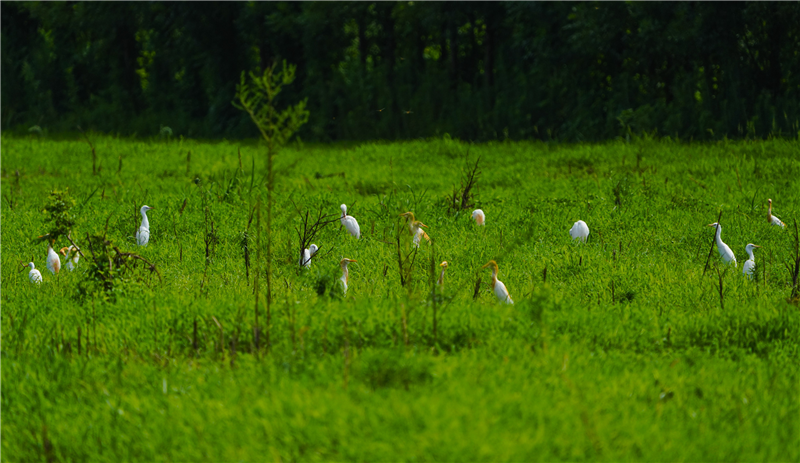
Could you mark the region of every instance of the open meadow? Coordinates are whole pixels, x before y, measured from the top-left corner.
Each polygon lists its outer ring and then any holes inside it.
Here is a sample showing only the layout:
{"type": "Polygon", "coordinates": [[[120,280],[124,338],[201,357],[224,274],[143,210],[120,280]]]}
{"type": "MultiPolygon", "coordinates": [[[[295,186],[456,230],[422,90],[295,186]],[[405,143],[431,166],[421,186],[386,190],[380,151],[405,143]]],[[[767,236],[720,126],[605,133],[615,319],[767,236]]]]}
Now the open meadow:
{"type": "MultiPolygon", "coordinates": [[[[471,145],[448,137],[407,142],[288,146],[275,157],[275,198],[272,219],[271,299],[267,305],[266,265],[267,227],[264,148],[252,143],[125,139],[89,134],[97,159],[84,139],[55,140],[33,137],[2,137],[2,458],[10,461],[800,461],[800,310],[797,297],[797,220],[800,216],[800,143],[788,140],[693,143],[639,139],[596,144],[492,143],[471,145]],[[75,270],[52,274],[46,269],[47,242],[35,239],[54,229],[46,208],[71,221],[71,237],[84,253],[75,270]],[[305,213],[312,224],[321,212],[330,220],[313,239],[319,250],[306,270],[298,266],[305,213]],[[494,260],[515,304],[499,303],[492,291],[488,261],[494,260]],[[725,266],[712,242],[719,213],[723,239],[737,256],[738,267],[725,266]],[[415,248],[402,213],[412,210],[431,238],[415,248]],[[139,248],[135,237],[142,205],[151,205],[149,245],[139,248]],[[361,226],[361,239],[350,236],[339,222],[341,203],[361,226]],[[573,242],[568,231],[579,218],[591,228],[587,243],[573,242]],[[754,279],[742,275],[747,243],[756,243],[754,279]],[[341,258],[352,258],[346,296],[339,285],[341,258]],[[461,209],[461,190],[477,161],[476,181],[461,209]],[[30,283],[26,264],[33,261],[42,274],[42,284],[30,283]],[[786,228],[767,224],[767,198],[786,228]],[[475,207],[487,213],[485,227],[470,219],[475,207]],[[441,290],[436,286],[442,260],[449,262],[441,290]]],[[[56,251],[71,244],[61,235],[54,245],[56,251]]]]}

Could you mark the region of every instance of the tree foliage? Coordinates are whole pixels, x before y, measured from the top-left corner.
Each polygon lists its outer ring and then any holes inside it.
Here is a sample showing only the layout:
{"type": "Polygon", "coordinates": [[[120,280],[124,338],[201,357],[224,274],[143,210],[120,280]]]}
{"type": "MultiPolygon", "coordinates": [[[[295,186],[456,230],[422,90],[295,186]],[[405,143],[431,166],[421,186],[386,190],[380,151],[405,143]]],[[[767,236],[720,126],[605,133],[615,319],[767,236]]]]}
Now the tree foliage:
{"type": "Polygon", "coordinates": [[[306,140],[413,138],[444,134],[472,140],[533,138],[567,140],[596,140],[645,132],[686,139],[717,139],[729,137],[797,136],[800,126],[800,3],[796,2],[567,2],[184,2],[170,3],[154,2],[3,2],[2,7],[2,128],[24,131],[36,124],[52,133],[77,127],[124,134],[156,135],[162,124],[187,137],[251,137],[258,134],[246,115],[229,104],[241,79],[240,70],[264,69],[285,59],[297,64],[295,85],[286,91],[287,102],[308,99],[309,121],[298,134],[306,140]]]}
{"type": "Polygon", "coordinates": [[[283,145],[308,121],[309,113],[306,109],[307,99],[278,112],[276,98],[281,92],[283,86],[291,84],[295,78],[296,66],[287,64],[284,59],[282,70],[276,73],[274,69],[277,63],[267,68],[261,77],[250,71],[250,83],[246,80],[244,70],[241,75],[240,82],[236,89],[236,99],[232,102],[236,108],[245,111],[257,127],[261,135],[268,145],[271,154],[278,148],[283,145]]]}

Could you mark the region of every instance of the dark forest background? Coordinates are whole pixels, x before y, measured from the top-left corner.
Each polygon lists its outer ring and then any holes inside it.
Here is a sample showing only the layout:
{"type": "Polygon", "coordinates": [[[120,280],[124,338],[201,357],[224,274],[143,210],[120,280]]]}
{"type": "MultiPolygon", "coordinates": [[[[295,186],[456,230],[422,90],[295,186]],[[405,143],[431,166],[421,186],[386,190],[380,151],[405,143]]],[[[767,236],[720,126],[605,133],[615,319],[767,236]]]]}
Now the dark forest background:
{"type": "Polygon", "coordinates": [[[297,65],[297,80],[281,95],[285,104],[307,98],[311,118],[300,134],[305,141],[396,139],[443,135],[473,140],[534,138],[547,140],[590,141],[645,132],[684,139],[784,136],[797,137],[800,127],[800,2],[701,2],[562,3],[400,2],[395,3],[155,2],[2,2],[2,129],[22,132],[37,124],[50,133],[75,131],[77,127],[124,135],[154,136],[166,125],[176,134],[198,138],[256,137],[254,125],[230,104],[241,73],[284,60],[297,65]]]}

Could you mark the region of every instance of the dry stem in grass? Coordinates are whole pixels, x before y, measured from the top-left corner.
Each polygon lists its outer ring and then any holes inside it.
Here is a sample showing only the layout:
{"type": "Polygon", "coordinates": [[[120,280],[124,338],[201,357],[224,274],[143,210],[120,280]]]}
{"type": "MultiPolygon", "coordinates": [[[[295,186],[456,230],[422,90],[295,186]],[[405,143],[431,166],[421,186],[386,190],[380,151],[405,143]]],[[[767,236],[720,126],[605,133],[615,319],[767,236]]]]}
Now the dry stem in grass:
{"type": "MultiPolygon", "coordinates": [[[[398,223],[396,234],[396,248],[397,254],[399,275],[401,284],[404,287],[410,282],[414,264],[416,259],[418,249],[416,247],[407,254],[404,257],[401,249],[400,240],[400,236],[404,227],[398,223]]],[[[409,285],[409,291],[411,291],[411,287],[409,285]]]]}
{"type": "Polygon", "coordinates": [[[470,167],[468,160],[469,152],[469,147],[466,154],[467,164],[467,168],[466,172],[462,172],[461,185],[461,190],[454,190],[451,200],[450,207],[451,210],[464,210],[474,207],[474,189],[477,185],[478,179],[481,173],[479,169],[480,156],[476,159],[475,164],[470,167]]]}
{"type": "MultiPolygon", "coordinates": [[[[715,237],[712,237],[710,250],[707,259],[704,269],[703,276],[705,276],[706,272],[708,269],[709,264],[712,253],[713,255],[713,250],[715,242],[715,239],[716,235],[713,236],[715,237]]],[[[717,222],[715,223],[719,224],[721,219],[722,213],[722,211],[720,211],[717,222]]],[[[717,229],[718,228],[715,228],[715,234],[717,229]]],[[[717,227],[719,226],[718,224],[717,227]]]]}
{"type": "MultiPolygon", "coordinates": [[[[312,223],[309,209],[304,213],[300,211],[296,204],[292,201],[294,207],[298,214],[302,219],[302,234],[300,228],[295,227],[299,241],[299,255],[302,259],[304,252],[316,239],[324,227],[339,220],[337,214],[322,214],[322,208],[317,210],[316,217],[312,223]]],[[[318,246],[318,252],[310,256],[310,260],[314,260],[322,246],[318,246]]],[[[325,253],[330,253],[333,247],[325,253]]],[[[298,266],[298,271],[302,267],[298,266]]]]}

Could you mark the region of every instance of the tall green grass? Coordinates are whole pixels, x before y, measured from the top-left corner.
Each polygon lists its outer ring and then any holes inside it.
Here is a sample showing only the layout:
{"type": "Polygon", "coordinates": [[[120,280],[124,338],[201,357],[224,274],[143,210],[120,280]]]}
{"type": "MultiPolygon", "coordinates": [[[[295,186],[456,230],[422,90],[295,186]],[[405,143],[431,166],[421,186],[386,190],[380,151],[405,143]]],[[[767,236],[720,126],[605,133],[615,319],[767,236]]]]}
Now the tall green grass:
{"type": "Polygon", "coordinates": [[[247,276],[242,242],[246,231],[254,260],[255,222],[248,226],[253,206],[263,193],[264,156],[259,146],[218,142],[93,139],[101,171],[93,177],[91,151],[84,141],[2,138],[2,453],[8,461],[167,460],[748,460],[795,461],[800,447],[800,308],[790,301],[795,217],[800,209],[798,143],[785,141],[690,144],[642,140],[591,145],[499,143],[472,146],[450,139],[387,144],[291,146],[277,158],[272,311],[259,313],[260,349],[255,350],[254,261],[247,276]],[[67,188],[76,200],[74,238],[87,254],[86,234],[104,233],[123,251],[137,252],[156,265],[160,278],[139,264],[109,292],[94,291],[86,271],[91,259],[82,259],[76,272],[51,275],[45,268],[46,245],[32,239],[48,231],[44,209],[49,191],[67,188]],[[338,215],[342,202],[361,224],[362,238],[356,241],[334,221],[314,242],[322,248],[308,270],[297,270],[299,209],[338,215]],[[466,168],[481,156],[476,203],[487,215],[486,227],[475,226],[468,210],[453,212],[447,202],[466,168]],[[415,251],[399,214],[410,210],[428,226],[433,243],[419,245],[409,285],[400,285],[396,233],[403,253],[415,251]],[[738,256],[739,268],[725,269],[715,249],[704,273],[714,230],[708,227],[722,212],[723,238],[738,256]],[[515,305],[498,304],[489,288],[490,272],[479,267],[494,258],[515,305]],[[134,237],[142,204],[152,205],[150,245],[138,249],[134,237]],[[760,244],[754,282],[740,275],[746,243],[760,244]],[[336,285],[340,257],[355,259],[346,298],[336,285]],[[587,244],[571,243],[567,230],[581,218],[592,230],[587,244]],[[17,265],[33,260],[45,281],[34,287],[17,265]],[[443,294],[430,297],[440,261],[449,261],[443,294]],[[767,225],[767,197],[787,229],[767,225]],[[477,278],[482,286],[473,300],[477,278]]]}

